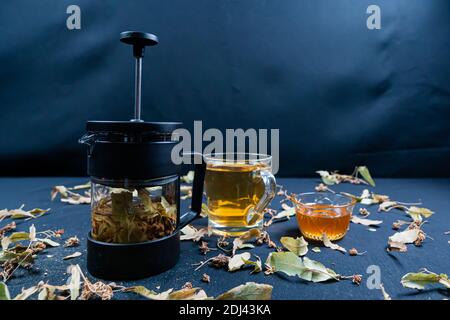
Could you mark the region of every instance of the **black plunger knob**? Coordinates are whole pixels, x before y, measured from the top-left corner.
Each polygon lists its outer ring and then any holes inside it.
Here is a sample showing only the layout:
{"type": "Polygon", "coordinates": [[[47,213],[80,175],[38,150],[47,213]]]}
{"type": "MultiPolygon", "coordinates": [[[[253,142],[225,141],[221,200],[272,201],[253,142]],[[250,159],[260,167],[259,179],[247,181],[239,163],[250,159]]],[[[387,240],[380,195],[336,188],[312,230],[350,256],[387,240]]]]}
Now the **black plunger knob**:
{"type": "Polygon", "coordinates": [[[157,36],[149,33],[133,31],[126,31],[120,33],[120,41],[129,45],[133,45],[133,54],[136,58],[145,56],[144,55],[145,46],[153,46],[158,44],[158,40],[157,36]]]}

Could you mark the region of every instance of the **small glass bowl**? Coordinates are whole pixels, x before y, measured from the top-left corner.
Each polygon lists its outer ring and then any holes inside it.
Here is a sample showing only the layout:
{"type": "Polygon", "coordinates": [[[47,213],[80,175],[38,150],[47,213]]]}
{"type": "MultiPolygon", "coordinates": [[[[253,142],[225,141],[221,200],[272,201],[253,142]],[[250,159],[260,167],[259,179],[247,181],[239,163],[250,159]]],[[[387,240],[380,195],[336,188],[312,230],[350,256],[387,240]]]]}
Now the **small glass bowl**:
{"type": "Polygon", "coordinates": [[[356,201],[355,199],[339,194],[328,192],[311,192],[309,193],[303,193],[295,196],[294,202],[296,206],[296,215],[300,231],[304,237],[313,240],[321,240],[325,233],[330,240],[337,240],[343,238],[348,231],[351,217],[356,201]]]}

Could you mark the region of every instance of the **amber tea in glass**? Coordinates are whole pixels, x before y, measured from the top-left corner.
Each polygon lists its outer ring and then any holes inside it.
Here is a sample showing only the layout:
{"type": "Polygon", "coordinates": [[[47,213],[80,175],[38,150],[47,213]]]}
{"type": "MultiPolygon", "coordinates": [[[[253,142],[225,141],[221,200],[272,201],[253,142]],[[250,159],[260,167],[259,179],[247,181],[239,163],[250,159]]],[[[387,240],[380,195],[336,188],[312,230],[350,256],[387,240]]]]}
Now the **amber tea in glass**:
{"type": "Polygon", "coordinates": [[[251,154],[236,154],[218,154],[205,156],[206,168],[205,181],[204,188],[205,186],[206,201],[208,212],[209,226],[216,234],[236,236],[252,228],[261,228],[263,221],[263,211],[274,197],[276,184],[275,179],[271,172],[271,156],[251,154]]]}
{"type": "Polygon", "coordinates": [[[296,196],[295,200],[296,204],[296,215],[300,230],[304,237],[313,240],[321,240],[325,233],[330,240],[337,240],[342,238],[346,234],[348,230],[353,209],[356,201],[353,199],[339,194],[335,194],[327,192],[313,192],[311,193],[304,193],[296,196]]]}

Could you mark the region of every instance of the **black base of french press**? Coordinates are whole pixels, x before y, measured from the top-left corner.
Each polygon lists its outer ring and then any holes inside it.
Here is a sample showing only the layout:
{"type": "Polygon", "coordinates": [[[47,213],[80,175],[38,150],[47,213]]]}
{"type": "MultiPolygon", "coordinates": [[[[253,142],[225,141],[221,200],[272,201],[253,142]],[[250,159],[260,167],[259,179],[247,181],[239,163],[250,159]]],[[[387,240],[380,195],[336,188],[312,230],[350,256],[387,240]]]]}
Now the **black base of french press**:
{"type": "Polygon", "coordinates": [[[106,280],[135,280],[144,278],[161,273],[173,267],[179,260],[180,247],[179,232],[175,232],[174,234],[160,239],[141,243],[127,244],[118,244],[101,242],[93,239],[89,233],[87,239],[87,268],[90,274],[95,277],[106,280]]]}

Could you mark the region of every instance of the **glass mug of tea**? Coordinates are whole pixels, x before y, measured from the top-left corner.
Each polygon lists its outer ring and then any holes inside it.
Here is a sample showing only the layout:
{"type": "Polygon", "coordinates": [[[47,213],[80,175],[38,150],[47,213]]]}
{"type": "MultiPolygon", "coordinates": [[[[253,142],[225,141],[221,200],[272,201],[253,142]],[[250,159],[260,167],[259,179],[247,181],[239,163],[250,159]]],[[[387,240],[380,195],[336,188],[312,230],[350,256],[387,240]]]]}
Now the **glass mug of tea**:
{"type": "Polygon", "coordinates": [[[208,218],[208,225],[212,232],[219,235],[236,236],[255,228],[263,228],[263,213],[275,195],[276,181],[272,173],[271,163],[272,158],[268,155],[249,153],[217,153],[203,156],[206,166],[204,188],[208,218]]]}

